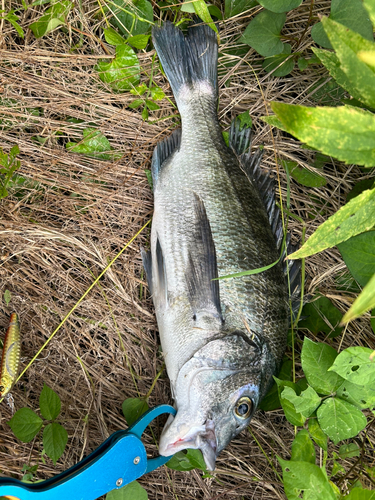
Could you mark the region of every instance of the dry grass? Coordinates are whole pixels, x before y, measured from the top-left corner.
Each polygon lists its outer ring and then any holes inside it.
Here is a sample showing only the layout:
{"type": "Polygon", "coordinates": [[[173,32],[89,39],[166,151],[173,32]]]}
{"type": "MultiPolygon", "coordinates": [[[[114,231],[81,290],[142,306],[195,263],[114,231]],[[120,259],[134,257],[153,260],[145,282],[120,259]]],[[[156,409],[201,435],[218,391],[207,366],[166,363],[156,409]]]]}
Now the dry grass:
{"type": "MultiPolygon", "coordinates": [[[[149,166],[153,148],[158,140],[168,135],[178,121],[175,108],[165,99],[147,124],[141,119],[140,111],[126,108],[133,98],[129,93],[116,93],[102,85],[94,68],[99,59],[114,52],[102,39],[103,21],[96,17],[97,3],[84,0],[70,13],[68,29],[59,29],[37,41],[29,29],[22,41],[7,22],[2,23],[0,101],[0,146],[6,151],[18,143],[22,166],[19,174],[27,179],[21,192],[11,191],[8,197],[0,201],[1,298],[7,288],[13,296],[8,308],[1,300],[1,328],[5,329],[11,310],[16,310],[21,318],[23,369],[59,323],[106,265],[152,215],[152,196],[144,171],[149,166]],[[98,160],[66,151],[65,142],[82,140],[82,131],[88,126],[95,126],[103,132],[120,158],[114,161],[98,160]],[[71,47],[80,42],[81,46],[72,52],[71,47]],[[71,123],[70,118],[80,119],[81,123],[71,123]],[[35,137],[46,139],[42,145],[35,137]]],[[[147,228],[113,266],[73,314],[12,391],[15,410],[25,406],[37,410],[39,394],[45,382],[58,393],[62,401],[62,419],[69,434],[67,450],[55,468],[49,458],[44,465],[39,459],[42,446],[39,437],[30,444],[23,444],[16,439],[6,423],[12,417],[12,409],[4,401],[0,407],[0,474],[21,478],[22,465],[39,463],[38,477],[47,478],[70,467],[94,449],[113,432],[126,427],[120,406],[126,398],[146,394],[162,365],[156,324],[142,269],[139,247],[147,244],[150,232],[147,228]],[[126,357],[135,376],[135,386],[126,357]]],[[[274,455],[289,456],[295,429],[284,419],[282,409],[265,414],[258,412],[251,429],[264,451],[259,448],[250,432],[243,432],[219,457],[215,479],[202,479],[199,472],[182,473],[163,468],[141,479],[151,499],[285,499],[281,483],[268,461],[278,468],[274,455]]],[[[256,144],[265,144],[265,167],[276,172],[275,157],[297,161],[311,169],[313,153],[302,149],[297,141],[269,128],[258,118],[270,111],[266,103],[275,100],[316,105],[311,88],[322,76],[328,78],[324,69],[316,66],[281,79],[271,77],[260,69],[261,58],[251,48],[228,69],[222,64],[230,58],[220,57],[220,119],[225,129],[236,114],[248,109],[255,122],[256,144]]],[[[307,236],[324,220],[345,203],[345,197],[355,183],[368,176],[357,167],[331,160],[323,172],[329,182],[324,188],[308,189],[292,181],[291,198],[293,212],[307,222],[307,236]]],[[[347,311],[354,295],[336,291],[335,279],[345,270],[339,251],[332,249],[307,260],[307,290],[312,293],[317,290],[327,295],[342,312],[347,311]]],[[[375,349],[374,337],[367,316],[347,326],[343,340],[331,341],[334,346],[365,345],[375,349]]],[[[233,45],[258,8],[223,24],[221,36],[223,53],[233,45]]],[[[288,14],[286,30],[296,37],[305,29],[310,1],[288,14]]],[[[157,383],[149,401],[151,406],[171,402],[168,379],[164,373],[157,383]]],[[[40,16],[42,6],[22,11],[21,25],[25,28],[40,16]]],[[[153,51],[139,53],[145,83],[151,68],[153,51]]],[[[155,80],[173,100],[167,80],[158,71],[155,80]]],[[[313,14],[328,12],[330,1],[317,1],[313,14]]],[[[291,231],[297,240],[301,234],[301,225],[291,219],[291,231]]],[[[279,171],[284,199],[286,195],[286,175],[279,171]]],[[[301,48],[307,51],[312,42],[308,31],[301,48]]],[[[374,445],[374,431],[371,427],[366,437],[374,445]]],[[[156,449],[150,436],[145,439],[150,450],[156,449]]],[[[355,467],[347,479],[353,479],[360,471],[355,467]]],[[[161,422],[155,428],[156,437],[160,434],[161,422]]],[[[354,461],[347,461],[347,471],[354,461]]]]}

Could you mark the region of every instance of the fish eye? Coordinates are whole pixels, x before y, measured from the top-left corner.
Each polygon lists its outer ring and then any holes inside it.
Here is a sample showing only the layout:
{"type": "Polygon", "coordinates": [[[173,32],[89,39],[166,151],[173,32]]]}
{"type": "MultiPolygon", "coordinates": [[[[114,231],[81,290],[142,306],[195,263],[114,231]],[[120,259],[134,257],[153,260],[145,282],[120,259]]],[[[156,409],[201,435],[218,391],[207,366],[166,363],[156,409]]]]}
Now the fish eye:
{"type": "Polygon", "coordinates": [[[248,397],[241,397],[237,402],[235,408],[235,413],[239,418],[244,419],[248,418],[250,415],[252,410],[253,404],[252,400],[248,397]]]}

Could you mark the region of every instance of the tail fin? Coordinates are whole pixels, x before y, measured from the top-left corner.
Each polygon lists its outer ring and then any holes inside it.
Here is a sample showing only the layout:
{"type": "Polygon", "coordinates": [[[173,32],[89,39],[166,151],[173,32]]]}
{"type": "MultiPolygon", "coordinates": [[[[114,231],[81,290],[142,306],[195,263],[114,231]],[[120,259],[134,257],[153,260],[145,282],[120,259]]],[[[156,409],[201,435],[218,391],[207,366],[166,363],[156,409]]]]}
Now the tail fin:
{"type": "Polygon", "coordinates": [[[186,85],[191,87],[198,82],[209,82],[213,92],[217,100],[217,66],[218,50],[216,33],[207,25],[200,25],[189,28],[186,38],[181,31],[169,22],[165,22],[162,27],[154,27],[152,32],[153,42],[162,65],[173,91],[175,97],[177,101],[181,87],[186,85]]]}

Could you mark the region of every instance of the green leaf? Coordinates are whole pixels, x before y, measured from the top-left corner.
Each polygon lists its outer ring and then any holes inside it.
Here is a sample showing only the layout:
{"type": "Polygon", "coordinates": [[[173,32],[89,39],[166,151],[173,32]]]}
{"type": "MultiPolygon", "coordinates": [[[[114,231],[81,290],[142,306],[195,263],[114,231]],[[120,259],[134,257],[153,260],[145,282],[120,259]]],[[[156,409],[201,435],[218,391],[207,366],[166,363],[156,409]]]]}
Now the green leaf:
{"type": "Polygon", "coordinates": [[[66,0],[60,0],[52,5],[51,7],[46,10],[45,14],[36,21],[29,26],[33,33],[36,38],[40,38],[62,24],[65,24],[66,17],[73,6],[73,2],[66,0]]]}
{"type": "Polygon", "coordinates": [[[149,407],[147,403],[144,399],[136,398],[128,398],[123,402],[122,406],[122,410],[127,423],[130,427],[135,422],[147,411],[149,407]]]}
{"type": "Polygon", "coordinates": [[[304,430],[299,431],[294,440],[292,444],[291,455],[291,460],[293,461],[308,462],[314,464],[316,459],[315,449],[313,443],[310,438],[307,429],[302,429],[304,430]]]}
{"type": "Polygon", "coordinates": [[[37,435],[41,428],[43,424],[42,419],[34,412],[28,408],[22,408],[17,411],[8,423],[16,437],[24,442],[29,442],[37,435]]]}
{"type": "Polygon", "coordinates": [[[249,112],[248,110],[238,115],[237,118],[239,119],[240,123],[240,130],[242,130],[244,128],[251,128],[252,126],[252,120],[250,116],[249,112]]]}
{"type": "Polygon", "coordinates": [[[266,71],[272,74],[272,76],[278,77],[282,77],[287,75],[293,70],[295,63],[294,58],[290,56],[291,52],[291,48],[290,44],[285,43],[282,53],[268,57],[266,57],[261,67],[266,71]]]}
{"type": "Polygon", "coordinates": [[[341,334],[343,328],[338,326],[342,319],[342,314],[332,303],[327,297],[322,296],[317,299],[304,305],[302,312],[302,317],[306,317],[306,319],[301,320],[299,324],[299,328],[307,328],[312,333],[316,335],[321,332],[324,332],[330,339],[341,334]]]}
{"type": "Polygon", "coordinates": [[[354,437],[366,427],[367,421],[360,409],[341,399],[331,397],[324,401],[317,411],[317,418],[322,429],[335,444],[342,440],[354,437]]]}
{"type": "MultiPolygon", "coordinates": [[[[373,39],[371,22],[368,18],[368,15],[362,4],[362,0],[332,0],[331,5],[331,11],[329,19],[334,21],[360,34],[365,38],[369,40],[373,39]]],[[[311,35],[314,41],[323,47],[332,49],[332,46],[326,32],[326,25],[320,22],[313,26],[311,33],[311,35]]]]}
{"type": "Polygon", "coordinates": [[[289,174],[293,178],[301,184],[307,187],[320,187],[326,185],[327,183],[326,179],[322,176],[311,171],[297,164],[297,162],[285,160],[280,160],[284,168],[289,174]]]}
{"type": "Polygon", "coordinates": [[[129,44],[137,49],[145,49],[147,45],[150,35],[137,35],[130,37],[127,39],[127,43],[129,43],[129,44]]]}
{"type": "Polygon", "coordinates": [[[336,358],[330,369],[330,371],[337,373],[346,380],[354,384],[375,386],[375,359],[370,358],[370,357],[374,350],[364,347],[359,346],[355,347],[350,347],[342,351],[336,358]]]}
{"type": "MultiPolygon", "coordinates": [[[[344,242],[350,238],[370,229],[373,227],[375,218],[375,189],[365,191],[350,201],[340,209],[319,227],[301,248],[287,257],[290,259],[303,258],[320,252],[325,249],[329,248],[344,242]]],[[[347,249],[351,248],[350,243],[348,243],[347,249]]],[[[344,246],[340,244],[340,252],[344,246]]]]}
{"type": "Polygon", "coordinates": [[[375,187],[375,181],[374,177],[369,179],[364,179],[358,182],[346,196],[346,200],[347,202],[354,198],[360,194],[364,191],[375,187]]]}
{"type": "Polygon", "coordinates": [[[163,91],[160,87],[155,86],[150,88],[151,94],[152,99],[158,101],[156,100],[161,100],[165,97],[165,93],[163,91]]]}
{"type": "Polygon", "coordinates": [[[146,169],[145,168],[145,173],[150,187],[151,189],[152,191],[153,189],[153,183],[152,174],[150,170],[146,169]]]}
{"type": "Polygon", "coordinates": [[[264,10],[257,15],[248,25],[240,40],[240,43],[248,44],[263,56],[270,56],[281,53],[283,51],[284,45],[280,38],[280,33],[286,19],[286,15],[284,13],[278,14],[273,13],[267,10],[264,10]]]}
{"type": "Polygon", "coordinates": [[[61,410],[61,401],[59,396],[50,388],[44,383],[44,385],[39,398],[40,411],[43,417],[48,420],[54,420],[59,414],[61,410]]]}
{"type": "Polygon", "coordinates": [[[314,108],[273,102],[271,107],[283,125],[283,129],[293,135],[313,148],[347,163],[354,163],[368,167],[375,165],[375,115],[367,111],[358,108],[343,106],[335,108],[327,107],[318,107],[314,108]]]}
{"type": "Polygon", "coordinates": [[[261,119],[270,125],[278,128],[281,130],[286,131],[282,123],[275,115],[270,115],[272,116],[262,116],[261,119]]]}
{"type": "Polygon", "coordinates": [[[132,36],[141,35],[147,32],[151,27],[153,23],[153,11],[152,4],[147,0],[135,0],[127,2],[123,0],[110,0],[107,5],[114,16],[110,20],[111,24],[119,29],[120,33],[127,36],[131,34],[132,36]]]}
{"type": "Polygon", "coordinates": [[[106,500],[147,500],[148,496],[146,490],[136,481],[134,481],[119,489],[115,489],[106,494],[106,500]]]}
{"type": "Polygon", "coordinates": [[[299,70],[302,71],[303,71],[307,68],[309,64],[308,60],[302,57],[299,57],[297,62],[299,70]]]}
{"type": "Polygon", "coordinates": [[[169,468],[174,470],[183,471],[189,471],[197,468],[203,471],[206,471],[206,466],[201,451],[197,449],[188,449],[186,453],[181,451],[176,453],[166,464],[169,468]]]}
{"type": "Polygon", "coordinates": [[[208,9],[208,7],[206,4],[204,0],[192,0],[195,12],[200,19],[205,23],[211,27],[216,33],[218,33],[218,29],[213,21],[208,9]]]}
{"type": "Polygon", "coordinates": [[[314,388],[317,393],[327,395],[334,393],[343,381],[342,377],[328,370],[337,356],[337,352],[331,347],[323,343],[316,343],[305,337],[301,353],[301,358],[302,368],[309,384],[314,388]]]}
{"type": "MultiPolygon", "coordinates": [[[[360,52],[367,51],[373,51],[375,48],[373,41],[368,41],[360,35],[329,19],[324,18],[322,22],[334,47],[338,61],[339,69],[335,71],[339,74],[340,81],[337,82],[349,91],[355,89],[355,93],[354,97],[360,96],[359,100],[370,106],[375,107],[375,91],[373,86],[375,81],[375,76],[374,69],[370,67],[360,59],[360,52]],[[347,88],[348,81],[350,87],[347,88]]],[[[371,30],[371,40],[372,40],[372,28],[371,30]]]]}
{"type": "Polygon", "coordinates": [[[94,128],[86,128],[83,132],[83,140],[78,143],[67,143],[66,146],[67,149],[72,152],[83,154],[97,158],[104,159],[110,159],[114,156],[107,154],[101,154],[104,152],[108,152],[112,149],[108,140],[100,131],[94,128]]]}
{"type": "Polygon", "coordinates": [[[61,457],[64,452],[68,439],[68,434],[66,430],[63,426],[59,424],[54,422],[46,426],[43,432],[43,446],[47,455],[51,458],[54,464],[56,464],[57,460],[61,457]]]}
{"type": "Polygon", "coordinates": [[[160,109],[159,105],[157,105],[154,101],[145,99],[147,100],[145,102],[147,107],[152,111],[160,109]]]}
{"type": "Polygon", "coordinates": [[[227,131],[222,131],[222,135],[224,139],[225,143],[227,146],[228,148],[229,146],[229,132],[227,131]]]}
{"type": "Polygon", "coordinates": [[[310,434],[310,435],[317,445],[321,447],[324,451],[327,451],[327,441],[328,439],[325,433],[322,431],[318,421],[316,415],[309,418],[308,423],[308,430],[310,434]]]}
{"type": "Polygon", "coordinates": [[[336,395],[342,399],[356,406],[361,409],[374,408],[375,406],[375,386],[363,386],[351,383],[346,380],[344,381],[337,390],[336,395]]]}
{"type": "Polygon", "coordinates": [[[99,61],[96,69],[99,73],[100,79],[104,82],[111,85],[112,88],[116,90],[129,90],[133,88],[133,86],[138,84],[140,79],[140,67],[138,59],[135,53],[131,47],[127,45],[116,45],[116,56],[111,62],[103,61],[99,61]]]}
{"type": "Polygon", "coordinates": [[[7,306],[8,306],[11,300],[11,293],[7,288],[4,293],[4,300],[7,306]]]}
{"type": "Polygon", "coordinates": [[[375,308],[375,273],[368,283],[364,288],[351,307],[344,316],[342,322],[346,323],[362,315],[369,310],[375,308]]]}
{"type": "Polygon", "coordinates": [[[18,16],[14,14],[14,10],[12,9],[5,15],[4,19],[8,21],[16,30],[18,34],[21,38],[24,38],[24,32],[21,26],[18,24],[19,16],[18,16]]]}
{"type": "Polygon", "coordinates": [[[139,96],[144,94],[148,89],[148,88],[144,83],[135,87],[130,90],[130,93],[134,95],[138,95],[139,96]]]}
{"type": "Polygon", "coordinates": [[[143,120],[146,121],[148,120],[149,114],[147,107],[145,106],[143,110],[142,111],[142,115],[141,115],[143,120]]]}
{"type": "Polygon", "coordinates": [[[129,108],[134,109],[138,108],[140,106],[144,103],[143,99],[136,99],[129,104],[128,105],[129,108]]]}
{"type": "Polygon", "coordinates": [[[277,457],[283,471],[283,478],[285,493],[288,499],[289,500],[299,500],[301,491],[305,491],[304,496],[304,500],[336,500],[336,496],[326,476],[320,467],[314,464],[308,462],[292,461],[287,461],[283,460],[279,457],[277,457]]]}
{"type": "MultiPolygon", "coordinates": [[[[266,395],[261,401],[259,408],[265,411],[271,411],[281,407],[281,405],[278,393],[278,387],[276,383],[274,383],[271,388],[266,395]]],[[[291,373],[292,367],[292,361],[286,358],[283,362],[278,376],[280,380],[285,380],[290,381],[292,377],[291,373]]]]}
{"type": "Polygon", "coordinates": [[[321,403],[321,399],[316,392],[311,386],[308,386],[306,390],[302,391],[299,397],[291,387],[285,387],[282,393],[283,398],[287,399],[294,407],[296,412],[307,418],[312,414],[321,403]]]}
{"type": "Polygon", "coordinates": [[[125,39],[115,30],[112,28],[106,28],[108,29],[104,29],[104,33],[106,42],[110,44],[115,46],[120,45],[122,45],[126,43],[125,39]]]}
{"type": "Polygon", "coordinates": [[[258,0],[225,0],[225,7],[224,16],[226,20],[248,10],[258,4],[258,0]]]}
{"type": "Polygon", "coordinates": [[[264,8],[276,13],[281,13],[289,11],[299,6],[302,2],[302,0],[281,0],[283,1],[277,0],[258,0],[259,4],[263,6],[264,8]]]}
{"type": "Polygon", "coordinates": [[[300,413],[296,412],[294,405],[283,395],[285,388],[289,388],[293,389],[298,396],[302,390],[295,383],[288,381],[277,379],[275,376],[274,379],[278,387],[280,401],[286,417],[289,422],[293,425],[299,426],[303,426],[306,420],[306,418],[300,413]]]}
{"type": "Polygon", "coordinates": [[[363,5],[367,11],[368,13],[373,26],[374,28],[375,26],[375,5],[373,1],[374,0],[363,0],[363,5]]]}
{"type": "Polygon", "coordinates": [[[341,459],[344,459],[356,457],[360,456],[360,449],[356,443],[347,443],[349,444],[344,444],[340,446],[339,451],[338,453],[341,459]]]}
{"type": "Polygon", "coordinates": [[[350,492],[348,496],[345,496],[345,500],[375,500],[375,491],[373,490],[362,489],[361,487],[354,487],[350,492]]]}
{"type": "MultiPolygon", "coordinates": [[[[368,231],[353,237],[337,246],[349,270],[357,282],[363,287],[367,284],[375,272],[375,231],[368,231]]],[[[375,189],[369,192],[375,192],[375,189]]],[[[363,193],[367,193],[370,191],[366,191],[363,193]]],[[[358,196],[354,199],[354,200],[358,199],[358,196]]]]}

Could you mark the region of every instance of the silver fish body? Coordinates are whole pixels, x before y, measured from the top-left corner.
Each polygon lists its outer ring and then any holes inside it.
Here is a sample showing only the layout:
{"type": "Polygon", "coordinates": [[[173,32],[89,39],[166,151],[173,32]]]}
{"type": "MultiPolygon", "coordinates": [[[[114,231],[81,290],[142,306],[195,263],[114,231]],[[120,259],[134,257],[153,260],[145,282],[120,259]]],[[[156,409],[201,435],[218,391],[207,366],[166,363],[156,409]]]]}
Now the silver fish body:
{"type": "MultiPolygon", "coordinates": [[[[208,469],[214,469],[217,455],[249,422],[260,401],[267,391],[278,368],[285,349],[288,326],[288,296],[283,269],[280,263],[261,273],[236,279],[217,281],[217,277],[266,266],[276,261],[280,255],[281,227],[274,206],[274,195],[261,194],[251,176],[255,168],[259,171],[259,157],[243,156],[239,160],[233,149],[242,152],[243,146],[249,143],[249,133],[235,125],[231,134],[232,148],[228,148],[223,139],[217,116],[217,45],[215,33],[207,26],[191,27],[186,38],[169,22],[161,28],[153,28],[153,38],[156,49],[172,87],[181,116],[182,128],[155,149],[152,166],[155,205],[152,225],[150,254],[142,254],[154,303],[163,352],[177,411],[177,417],[169,419],[162,433],[159,450],[162,455],[169,455],[186,448],[201,448],[208,469]],[[273,232],[269,223],[277,218],[273,232]]],[[[269,179],[265,175],[263,185],[270,187],[269,179]]]]}

